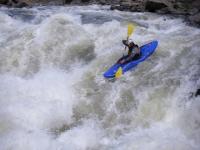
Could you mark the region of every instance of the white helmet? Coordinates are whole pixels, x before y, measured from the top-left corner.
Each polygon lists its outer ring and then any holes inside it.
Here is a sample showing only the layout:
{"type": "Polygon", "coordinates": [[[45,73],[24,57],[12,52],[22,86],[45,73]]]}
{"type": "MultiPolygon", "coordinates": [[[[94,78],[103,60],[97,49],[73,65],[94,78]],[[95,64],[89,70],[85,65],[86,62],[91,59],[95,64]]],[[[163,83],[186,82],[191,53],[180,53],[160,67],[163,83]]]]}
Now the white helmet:
{"type": "Polygon", "coordinates": [[[129,43],[133,42],[134,44],[133,40],[132,39],[128,39],[128,43],[129,43]]]}
{"type": "Polygon", "coordinates": [[[135,45],[135,44],[132,39],[129,39],[128,42],[128,44],[132,44],[135,45]]]}

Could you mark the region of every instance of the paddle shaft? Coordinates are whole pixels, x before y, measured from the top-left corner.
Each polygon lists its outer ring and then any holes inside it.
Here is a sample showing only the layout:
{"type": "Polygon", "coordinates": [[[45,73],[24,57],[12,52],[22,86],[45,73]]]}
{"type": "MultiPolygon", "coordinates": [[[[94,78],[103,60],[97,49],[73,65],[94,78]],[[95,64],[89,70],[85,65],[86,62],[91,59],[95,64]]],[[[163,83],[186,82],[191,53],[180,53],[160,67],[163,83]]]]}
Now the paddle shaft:
{"type": "MultiPolygon", "coordinates": [[[[129,39],[129,36],[127,36],[127,43],[129,39]]],[[[126,47],[128,46],[125,46],[125,50],[126,52],[126,47]]]]}

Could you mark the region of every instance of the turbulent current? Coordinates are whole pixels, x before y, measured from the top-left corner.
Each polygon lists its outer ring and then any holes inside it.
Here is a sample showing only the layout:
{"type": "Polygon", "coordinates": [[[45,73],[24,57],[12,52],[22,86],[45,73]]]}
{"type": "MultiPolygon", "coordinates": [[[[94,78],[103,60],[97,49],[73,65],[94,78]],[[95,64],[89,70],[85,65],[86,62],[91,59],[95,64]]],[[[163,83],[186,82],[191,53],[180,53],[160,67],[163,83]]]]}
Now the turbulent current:
{"type": "Polygon", "coordinates": [[[0,150],[200,150],[200,98],[194,96],[200,84],[200,30],[189,26],[179,18],[148,13],[134,13],[115,11],[111,11],[106,7],[94,6],[80,7],[76,6],[64,7],[40,7],[17,9],[0,8],[0,150]],[[131,38],[140,46],[156,38],[160,43],[154,54],[146,61],[137,66],[134,70],[128,72],[115,82],[110,82],[104,79],[102,74],[125,53],[121,40],[126,38],[128,21],[137,24],[136,30],[131,38]]]}

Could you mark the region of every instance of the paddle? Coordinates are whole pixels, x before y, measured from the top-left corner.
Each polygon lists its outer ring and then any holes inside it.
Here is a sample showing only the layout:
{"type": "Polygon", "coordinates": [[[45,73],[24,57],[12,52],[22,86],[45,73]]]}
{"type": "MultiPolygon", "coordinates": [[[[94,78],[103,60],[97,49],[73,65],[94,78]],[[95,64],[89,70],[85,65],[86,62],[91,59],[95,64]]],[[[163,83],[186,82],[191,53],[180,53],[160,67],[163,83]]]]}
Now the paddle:
{"type": "Polygon", "coordinates": [[[122,67],[119,67],[116,73],[115,74],[115,78],[120,78],[123,73],[122,67]]]}
{"type": "MultiPolygon", "coordinates": [[[[128,42],[129,38],[134,31],[135,26],[133,24],[129,23],[128,25],[127,32],[127,40],[128,42]]],[[[122,67],[119,67],[115,74],[115,78],[120,78],[123,73],[122,67]]],[[[126,51],[126,47],[125,45],[125,49],[126,51]]]]}
{"type": "Polygon", "coordinates": [[[128,35],[127,38],[129,38],[133,32],[135,27],[134,26],[134,25],[129,23],[128,25],[128,29],[127,34],[128,35]]]}

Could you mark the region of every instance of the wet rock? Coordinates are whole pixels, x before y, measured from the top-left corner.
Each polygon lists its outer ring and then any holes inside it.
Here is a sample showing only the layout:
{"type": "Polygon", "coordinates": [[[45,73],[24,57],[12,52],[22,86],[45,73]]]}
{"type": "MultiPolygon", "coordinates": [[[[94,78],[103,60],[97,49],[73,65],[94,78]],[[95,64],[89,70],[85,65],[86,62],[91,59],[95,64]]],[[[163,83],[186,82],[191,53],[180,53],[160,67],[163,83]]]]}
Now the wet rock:
{"type": "Polygon", "coordinates": [[[195,97],[199,96],[200,94],[200,89],[197,89],[196,94],[195,92],[195,97]]]}
{"type": "Polygon", "coordinates": [[[124,1],[123,0],[118,4],[111,5],[111,10],[118,9],[116,10],[125,11],[140,12],[145,10],[144,7],[144,6],[143,2],[131,1],[126,1],[128,0],[124,1]]]}
{"type": "Polygon", "coordinates": [[[118,10],[123,11],[123,7],[122,7],[119,5],[112,5],[110,9],[112,10],[116,10],[114,9],[118,10]]]}
{"type": "Polygon", "coordinates": [[[18,3],[17,3],[15,7],[20,8],[27,7],[29,5],[24,2],[20,2],[18,3]]]}
{"type": "Polygon", "coordinates": [[[12,2],[16,4],[20,2],[17,0],[12,0],[12,2]]]}
{"type": "Polygon", "coordinates": [[[28,4],[22,1],[16,0],[0,0],[0,4],[1,4],[11,7],[15,7],[20,8],[28,6],[28,4]]]}
{"type": "Polygon", "coordinates": [[[64,5],[66,0],[20,0],[26,3],[31,6],[34,5],[39,5],[37,4],[42,5],[64,5]]]}
{"type": "Polygon", "coordinates": [[[200,1],[198,0],[194,0],[196,1],[193,1],[191,5],[192,5],[193,8],[197,8],[200,12],[200,1]]]}
{"type": "Polygon", "coordinates": [[[70,4],[73,0],[65,0],[64,3],[66,4],[70,4]]]}
{"type": "Polygon", "coordinates": [[[195,24],[199,26],[200,28],[200,12],[196,14],[189,17],[189,21],[193,24],[195,24]]]}
{"type": "Polygon", "coordinates": [[[81,2],[86,3],[90,2],[90,0],[81,0],[81,2]]]}
{"type": "Polygon", "coordinates": [[[8,3],[8,0],[0,0],[0,4],[3,4],[4,5],[8,3]]]}
{"type": "Polygon", "coordinates": [[[28,5],[28,4],[22,1],[16,0],[8,0],[7,4],[5,5],[12,7],[21,8],[29,6],[28,5]]]}
{"type": "MultiPolygon", "coordinates": [[[[42,4],[43,5],[62,5],[68,2],[69,0],[0,0],[0,4],[1,4],[11,7],[16,7],[20,8],[28,6],[38,5],[42,4]]],[[[72,1],[74,0],[71,0],[72,1]]]]}
{"type": "Polygon", "coordinates": [[[165,7],[165,9],[169,7],[164,3],[160,1],[160,2],[149,0],[151,1],[147,1],[145,5],[145,10],[146,10],[150,12],[158,12],[160,10],[164,10],[165,7]]]}
{"type": "Polygon", "coordinates": [[[106,5],[107,4],[106,0],[101,0],[98,2],[102,5],[106,5]]]}
{"type": "Polygon", "coordinates": [[[142,4],[138,2],[133,2],[135,3],[132,3],[130,11],[134,12],[138,12],[145,11],[145,9],[144,4],[142,4]]]}

